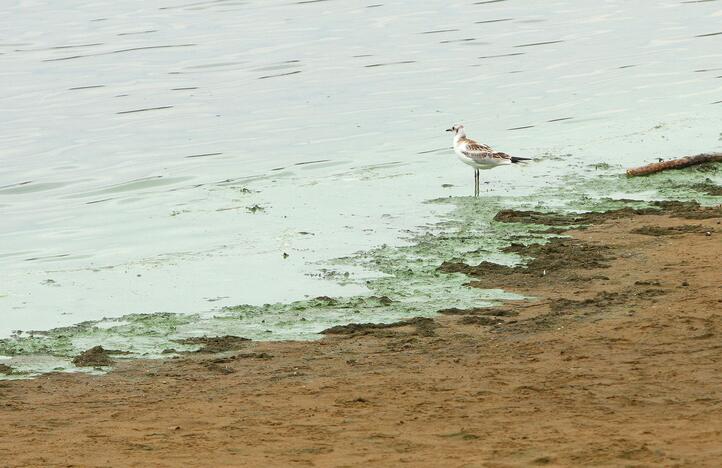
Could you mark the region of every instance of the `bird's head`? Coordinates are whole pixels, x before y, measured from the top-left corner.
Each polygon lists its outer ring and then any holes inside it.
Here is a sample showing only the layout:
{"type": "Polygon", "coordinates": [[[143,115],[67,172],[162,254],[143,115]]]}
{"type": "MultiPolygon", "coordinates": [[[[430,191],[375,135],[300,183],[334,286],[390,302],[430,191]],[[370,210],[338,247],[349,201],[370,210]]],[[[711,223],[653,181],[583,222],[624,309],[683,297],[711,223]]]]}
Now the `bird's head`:
{"type": "Polygon", "coordinates": [[[445,130],[448,132],[453,132],[454,136],[465,136],[464,126],[460,124],[457,124],[445,130]]]}

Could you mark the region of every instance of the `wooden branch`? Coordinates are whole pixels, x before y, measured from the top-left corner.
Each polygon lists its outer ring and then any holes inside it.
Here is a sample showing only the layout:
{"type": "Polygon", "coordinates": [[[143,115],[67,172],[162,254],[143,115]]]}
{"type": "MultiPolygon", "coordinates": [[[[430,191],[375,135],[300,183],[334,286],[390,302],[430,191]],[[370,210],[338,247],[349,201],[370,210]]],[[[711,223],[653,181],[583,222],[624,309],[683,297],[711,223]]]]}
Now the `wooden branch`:
{"type": "Polygon", "coordinates": [[[635,168],[628,169],[625,173],[629,176],[642,176],[670,169],[678,169],[693,165],[709,162],[722,162],[722,153],[704,153],[693,156],[688,156],[676,159],[659,162],[635,168]]]}

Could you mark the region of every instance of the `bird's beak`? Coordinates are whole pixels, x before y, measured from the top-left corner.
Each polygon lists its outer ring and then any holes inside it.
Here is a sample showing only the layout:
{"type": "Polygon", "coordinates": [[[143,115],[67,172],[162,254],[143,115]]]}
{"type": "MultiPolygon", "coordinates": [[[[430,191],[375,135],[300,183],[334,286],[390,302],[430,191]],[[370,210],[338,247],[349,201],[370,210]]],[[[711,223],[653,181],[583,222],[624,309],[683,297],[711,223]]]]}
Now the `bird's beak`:
{"type": "Polygon", "coordinates": [[[449,132],[453,131],[453,128],[449,128],[444,131],[449,132]]]}

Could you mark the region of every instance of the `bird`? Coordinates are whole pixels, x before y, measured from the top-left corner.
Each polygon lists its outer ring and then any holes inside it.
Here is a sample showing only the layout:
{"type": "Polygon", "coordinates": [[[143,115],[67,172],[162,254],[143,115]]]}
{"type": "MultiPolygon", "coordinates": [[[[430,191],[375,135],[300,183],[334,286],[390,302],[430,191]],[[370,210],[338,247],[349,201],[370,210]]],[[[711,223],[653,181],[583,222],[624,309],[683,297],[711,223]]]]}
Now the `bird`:
{"type": "Polygon", "coordinates": [[[446,130],[448,132],[453,132],[453,148],[459,159],[464,163],[473,167],[475,176],[475,189],[474,196],[479,197],[479,170],[492,169],[497,167],[530,160],[533,158],[528,158],[511,156],[505,153],[494,150],[490,146],[479,143],[467,137],[465,130],[463,125],[457,124],[446,130]]]}

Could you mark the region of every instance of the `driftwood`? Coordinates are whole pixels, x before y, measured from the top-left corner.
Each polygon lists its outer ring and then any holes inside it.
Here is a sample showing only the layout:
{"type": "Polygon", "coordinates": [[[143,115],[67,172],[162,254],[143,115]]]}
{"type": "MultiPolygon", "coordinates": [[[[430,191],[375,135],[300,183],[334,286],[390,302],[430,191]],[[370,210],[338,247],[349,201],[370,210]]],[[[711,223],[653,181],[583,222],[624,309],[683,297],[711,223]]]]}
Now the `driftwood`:
{"type": "Polygon", "coordinates": [[[676,159],[669,160],[629,169],[625,172],[629,176],[639,176],[646,175],[670,169],[678,169],[693,165],[711,162],[722,162],[722,153],[704,153],[693,156],[688,156],[676,159]]]}

